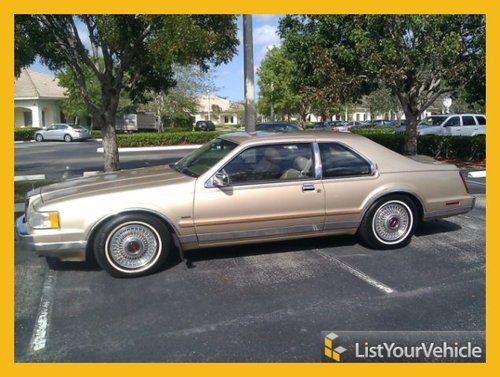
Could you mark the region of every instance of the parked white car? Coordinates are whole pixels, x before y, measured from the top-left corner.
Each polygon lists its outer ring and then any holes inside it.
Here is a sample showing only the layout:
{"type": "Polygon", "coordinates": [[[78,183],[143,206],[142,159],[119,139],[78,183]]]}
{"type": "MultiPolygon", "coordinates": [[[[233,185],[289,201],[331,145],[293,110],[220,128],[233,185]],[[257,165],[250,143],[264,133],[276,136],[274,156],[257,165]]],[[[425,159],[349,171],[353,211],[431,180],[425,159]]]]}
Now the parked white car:
{"type": "Polygon", "coordinates": [[[85,140],[91,138],[90,132],[85,128],[78,125],[68,124],[53,124],[45,129],[37,130],[34,135],[34,139],[38,142],[49,140],[59,140],[67,142],[70,142],[74,140],[85,140]]]}
{"type": "MultiPolygon", "coordinates": [[[[429,116],[424,119],[418,124],[417,129],[418,135],[430,135],[453,136],[471,136],[486,135],[486,118],[484,114],[446,114],[444,115],[435,115],[429,116]]],[[[395,127],[395,133],[400,133],[405,132],[405,126],[395,127]]]]}

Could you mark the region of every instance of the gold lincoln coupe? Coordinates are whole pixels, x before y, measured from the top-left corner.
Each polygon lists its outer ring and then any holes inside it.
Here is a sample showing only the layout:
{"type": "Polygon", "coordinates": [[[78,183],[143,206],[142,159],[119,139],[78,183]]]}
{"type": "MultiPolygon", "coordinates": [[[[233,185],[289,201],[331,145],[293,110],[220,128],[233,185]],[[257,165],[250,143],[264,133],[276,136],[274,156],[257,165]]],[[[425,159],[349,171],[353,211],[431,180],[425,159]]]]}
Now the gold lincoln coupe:
{"type": "Polygon", "coordinates": [[[474,207],[474,201],[459,171],[454,165],[421,163],[405,157],[361,136],[347,133],[305,132],[280,134],[259,133],[229,133],[213,140],[172,165],[105,173],[91,177],[74,179],[33,190],[27,195],[24,215],[17,220],[16,229],[22,241],[41,256],[50,256],[69,261],[82,261],[94,256],[99,265],[113,276],[129,277],[155,272],[178,245],[181,250],[340,234],[358,234],[367,246],[376,249],[399,248],[409,243],[419,222],[466,213],[474,207]]]}

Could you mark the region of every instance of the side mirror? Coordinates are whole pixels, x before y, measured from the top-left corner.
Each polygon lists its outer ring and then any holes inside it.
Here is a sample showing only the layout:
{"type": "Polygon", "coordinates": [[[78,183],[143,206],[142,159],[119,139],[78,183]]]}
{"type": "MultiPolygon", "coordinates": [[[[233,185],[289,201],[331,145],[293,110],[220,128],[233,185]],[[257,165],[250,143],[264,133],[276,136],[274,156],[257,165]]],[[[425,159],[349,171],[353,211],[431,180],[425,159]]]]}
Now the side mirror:
{"type": "Polygon", "coordinates": [[[222,187],[227,186],[230,184],[230,180],[228,175],[227,174],[224,170],[222,170],[218,172],[213,176],[213,185],[217,187],[222,187]]]}

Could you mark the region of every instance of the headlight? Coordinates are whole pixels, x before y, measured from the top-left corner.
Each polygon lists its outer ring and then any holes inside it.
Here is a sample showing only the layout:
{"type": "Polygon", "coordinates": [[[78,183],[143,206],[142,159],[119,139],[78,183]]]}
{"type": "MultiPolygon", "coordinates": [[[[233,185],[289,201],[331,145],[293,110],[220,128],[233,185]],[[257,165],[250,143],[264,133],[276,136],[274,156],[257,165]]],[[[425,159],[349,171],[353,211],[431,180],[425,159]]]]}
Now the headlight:
{"type": "Polygon", "coordinates": [[[47,212],[38,212],[34,211],[29,214],[28,220],[31,227],[35,229],[54,229],[59,228],[59,213],[55,211],[47,212]]]}

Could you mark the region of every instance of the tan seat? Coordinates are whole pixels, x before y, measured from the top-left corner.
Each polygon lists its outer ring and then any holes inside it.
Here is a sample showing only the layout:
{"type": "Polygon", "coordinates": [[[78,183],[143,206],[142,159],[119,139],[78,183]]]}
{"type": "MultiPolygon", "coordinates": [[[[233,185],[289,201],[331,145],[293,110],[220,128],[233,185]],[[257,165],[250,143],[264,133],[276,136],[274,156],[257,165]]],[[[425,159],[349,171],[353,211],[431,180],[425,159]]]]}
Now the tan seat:
{"type": "Polygon", "coordinates": [[[308,159],[302,156],[297,156],[294,161],[294,168],[288,169],[281,175],[281,179],[291,179],[298,178],[307,177],[312,165],[312,159],[308,159]]]}

